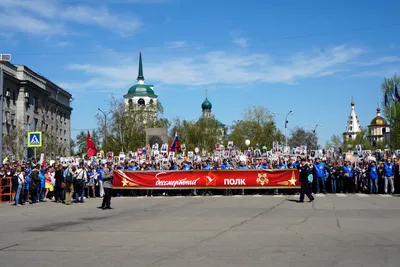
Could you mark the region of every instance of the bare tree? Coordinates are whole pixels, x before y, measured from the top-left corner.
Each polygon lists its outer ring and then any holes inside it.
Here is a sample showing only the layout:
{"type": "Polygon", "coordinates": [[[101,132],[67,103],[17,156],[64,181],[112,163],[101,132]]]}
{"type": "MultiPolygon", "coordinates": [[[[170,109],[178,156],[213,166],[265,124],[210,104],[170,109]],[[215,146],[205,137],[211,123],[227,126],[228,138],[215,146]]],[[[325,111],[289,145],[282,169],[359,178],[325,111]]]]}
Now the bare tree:
{"type": "Polygon", "coordinates": [[[22,124],[18,124],[10,133],[3,138],[3,144],[4,152],[5,156],[12,156],[16,159],[21,159],[23,158],[24,150],[24,139],[26,135],[25,133],[26,133],[22,124]]]}

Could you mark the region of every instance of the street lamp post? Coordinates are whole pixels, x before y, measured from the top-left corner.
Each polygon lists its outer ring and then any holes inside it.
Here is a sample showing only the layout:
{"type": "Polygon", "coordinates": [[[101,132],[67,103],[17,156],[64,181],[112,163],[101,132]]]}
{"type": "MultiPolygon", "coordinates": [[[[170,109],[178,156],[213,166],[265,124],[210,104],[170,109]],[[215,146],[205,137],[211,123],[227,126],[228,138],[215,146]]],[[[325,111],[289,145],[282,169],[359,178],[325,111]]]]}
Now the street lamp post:
{"type": "Polygon", "coordinates": [[[105,142],[107,138],[107,116],[112,113],[112,111],[108,111],[108,112],[99,108],[98,109],[104,116],[104,127],[105,125],[104,133],[103,148],[105,143],[105,142]]]}
{"type": "Polygon", "coordinates": [[[279,115],[285,118],[285,146],[287,146],[287,124],[289,123],[288,118],[289,115],[293,115],[294,114],[293,111],[289,111],[286,116],[283,115],[279,113],[275,112],[271,113],[274,115],[279,115]]]}
{"type": "MultiPolygon", "coordinates": [[[[316,124],[314,128],[313,128],[314,129],[310,131],[313,133],[311,134],[316,135],[316,131],[318,127],[322,127],[322,125],[316,124]]],[[[309,128],[307,124],[303,125],[307,127],[310,129],[312,128],[310,126],[309,128]]],[[[316,147],[315,149],[317,149],[316,147]]]]}
{"type": "Polygon", "coordinates": [[[0,164],[2,164],[3,160],[3,97],[4,91],[3,84],[4,80],[3,71],[3,62],[10,62],[11,60],[11,54],[0,54],[0,164]]]}
{"type": "Polygon", "coordinates": [[[289,115],[292,114],[292,111],[289,111],[286,116],[285,119],[285,145],[287,148],[287,124],[289,123],[288,118],[289,115]]]}

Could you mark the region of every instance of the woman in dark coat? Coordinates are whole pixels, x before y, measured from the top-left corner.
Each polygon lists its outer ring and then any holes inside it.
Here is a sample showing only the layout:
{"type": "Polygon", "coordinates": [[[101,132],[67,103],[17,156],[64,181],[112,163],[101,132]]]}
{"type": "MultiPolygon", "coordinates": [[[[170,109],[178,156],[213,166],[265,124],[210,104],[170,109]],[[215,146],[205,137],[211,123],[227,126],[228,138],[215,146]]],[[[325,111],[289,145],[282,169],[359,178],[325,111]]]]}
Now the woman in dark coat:
{"type": "Polygon", "coordinates": [[[65,184],[63,172],[62,167],[62,165],[58,165],[56,170],[55,173],[55,186],[54,190],[55,198],[55,202],[60,203],[62,202],[63,204],[65,201],[65,184]]]}

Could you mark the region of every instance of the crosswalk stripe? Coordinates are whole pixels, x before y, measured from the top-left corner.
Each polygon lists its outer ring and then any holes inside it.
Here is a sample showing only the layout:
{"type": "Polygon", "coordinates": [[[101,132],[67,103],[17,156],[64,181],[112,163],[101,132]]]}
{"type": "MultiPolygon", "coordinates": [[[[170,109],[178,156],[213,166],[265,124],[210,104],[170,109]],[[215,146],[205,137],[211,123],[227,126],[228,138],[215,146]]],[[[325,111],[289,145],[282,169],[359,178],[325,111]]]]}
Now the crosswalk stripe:
{"type": "Polygon", "coordinates": [[[325,194],[315,194],[316,197],[326,197],[325,194]]]}
{"type": "Polygon", "coordinates": [[[218,198],[223,196],[221,195],[214,195],[212,197],[218,198]]]}
{"type": "Polygon", "coordinates": [[[283,195],[273,195],[273,197],[283,197],[283,195]]]}
{"type": "Polygon", "coordinates": [[[341,197],[346,197],[346,194],[342,193],[336,193],[336,196],[341,197]]]}
{"type": "Polygon", "coordinates": [[[384,197],[392,197],[392,195],[386,194],[379,194],[379,196],[384,197]]]}
{"type": "Polygon", "coordinates": [[[360,193],[355,194],[360,197],[368,197],[368,195],[366,194],[360,193]]]}
{"type": "Polygon", "coordinates": [[[253,197],[263,197],[263,195],[253,195],[253,197]]]}

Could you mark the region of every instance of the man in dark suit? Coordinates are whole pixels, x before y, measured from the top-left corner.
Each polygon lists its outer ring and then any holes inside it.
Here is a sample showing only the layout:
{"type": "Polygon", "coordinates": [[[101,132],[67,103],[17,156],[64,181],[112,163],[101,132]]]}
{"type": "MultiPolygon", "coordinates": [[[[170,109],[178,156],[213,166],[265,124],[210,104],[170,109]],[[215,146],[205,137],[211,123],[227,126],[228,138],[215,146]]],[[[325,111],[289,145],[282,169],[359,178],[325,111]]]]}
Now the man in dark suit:
{"type": "Polygon", "coordinates": [[[311,189],[309,185],[309,178],[308,180],[309,175],[312,175],[312,171],[305,158],[302,158],[301,163],[297,167],[300,173],[301,190],[300,197],[299,201],[296,202],[301,203],[305,202],[304,201],[304,197],[306,194],[310,201],[310,202],[314,201],[314,197],[312,196],[311,189]]]}

